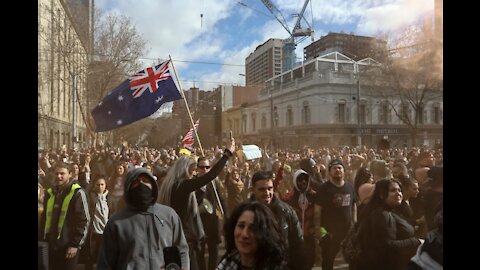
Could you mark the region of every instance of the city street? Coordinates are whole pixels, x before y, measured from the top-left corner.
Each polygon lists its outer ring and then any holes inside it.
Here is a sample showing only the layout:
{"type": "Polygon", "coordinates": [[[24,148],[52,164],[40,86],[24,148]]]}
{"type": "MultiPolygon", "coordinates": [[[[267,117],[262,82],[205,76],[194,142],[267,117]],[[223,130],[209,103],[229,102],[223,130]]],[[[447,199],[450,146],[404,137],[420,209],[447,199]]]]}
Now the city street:
{"type": "MultiPolygon", "coordinates": [[[[348,270],[348,265],[344,260],[340,252],[338,253],[335,260],[334,269],[339,270],[348,270]]],[[[224,254],[225,250],[222,244],[220,247],[219,253],[220,253],[219,257],[220,257],[224,254]]],[[[77,266],[76,270],[85,270],[85,268],[83,264],[81,264],[77,266]]],[[[315,266],[311,269],[314,270],[320,270],[322,269],[321,266],[315,266]]],[[[208,262],[208,255],[207,253],[205,257],[208,262]]]]}

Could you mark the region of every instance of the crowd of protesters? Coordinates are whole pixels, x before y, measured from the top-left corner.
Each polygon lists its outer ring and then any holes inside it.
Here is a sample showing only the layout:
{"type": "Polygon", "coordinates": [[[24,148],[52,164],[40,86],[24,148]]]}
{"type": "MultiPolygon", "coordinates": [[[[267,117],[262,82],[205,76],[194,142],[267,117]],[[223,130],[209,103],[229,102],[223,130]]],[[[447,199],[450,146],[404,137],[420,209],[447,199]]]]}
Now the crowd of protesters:
{"type": "MultiPolygon", "coordinates": [[[[297,256],[310,269],[323,261],[322,267],[331,268],[324,263],[327,259],[332,264],[342,239],[349,227],[365,216],[364,210],[370,212],[372,198],[378,204],[412,227],[411,236],[421,240],[412,244],[409,251],[387,262],[399,264],[395,269],[404,269],[410,258],[415,257],[418,263],[422,246],[417,248],[432,230],[438,229],[437,214],[443,204],[443,149],[429,149],[423,147],[380,149],[347,146],[294,149],[262,149],[262,158],[247,160],[237,144],[236,150],[216,147],[204,149],[204,158],[209,162],[196,162],[201,152],[172,147],[159,149],[143,146],[130,147],[125,143],[116,147],[102,147],[94,149],[56,150],[43,150],[38,153],[39,218],[46,205],[48,190],[54,186],[57,164],[68,164],[72,180],[82,188],[87,198],[89,231],[80,251],[79,262],[84,263],[91,269],[96,262],[102,234],[109,217],[126,206],[124,193],[125,177],[132,169],[142,167],[151,172],[155,179],[160,195],[168,197],[157,202],[164,204],[174,195],[171,188],[162,184],[178,186],[179,174],[184,173],[182,177],[191,178],[198,174],[200,178],[208,172],[198,172],[226,159],[226,164],[207,177],[206,184],[214,178],[215,189],[222,200],[222,212],[217,202],[211,202],[215,208],[212,215],[218,215],[217,231],[221,232],[231,213],[246,200],[258,200],[261,189],[255,193],[256,173],[270,173],[260,180],[272,179],[274,200],[291,206],[278,211],[286,213],[292,210],[301,231],[302,248],[295,250],[305,253],[297,256]],[[337,233],[338,225],[334,216],[343,214],[331,201],[342,200],[339,205],[344,207],[346,195],[339,199],[333,188],[343,188],[345,184],[351,187],[348,209],[355,209],[342,226],[340,239],[337,233]],[[394,181],[396,195],[401,201],[398,206],[387,207],[385,201],[390,185],[382,186],[386,191],[376,190],[376,184],[386,179],[394,181]],[[326,234],[319,231],[315,207],[322,209],[322,226],[329,217],[333,223],[328,226],[326,234]],[[190,156],[185,165],[176,172],[168,169],[180,166],[183,156],[190,156]],[[333,251],[328,251],[333,240],[335,244],[333,251]],[[341,184],[332,180],[341,178],[341,184]]],[[[200,202],[196,199],[195,192],[199,185],[185,193],[184,199],[170,199],[179,201],[172,206],[184,222],[189,215],[183,215],[181,207],[200,202]]],[[[207,234],[195,243],[195,252],[205,252],[204,244],[210,245],[207,234]]],[[[385,235],[379,236],[371,232],[370,241],[383,237],[386,246],[375,246],[389,253],[389,242],[385,235]]],[[[384,259],[395,255],[395,245],[387,256],[376,254],[384,259]]],[[[199,260],[199,270],[207,269],[204,260],[199,260]]],[[[218,263],[208,263],[208,270],[214,269],[218,263]]],[[[288,261],[289,269],[297,269],[288,261]]],[[[213,243],[221,241],[216,235],[213,243]]],[[[217,259],[218,254],[208,255],[217,259]]],[[[374,263],[383,263],[373,258],[374,263]]],[[[274,216],[282,215],[273,211],[274,216]]],[[[214,247],[211,252],[219,252],[214,247]]],[[[210,200],[216,197],[210,194],[210,200]]],[[[199,217],[195,222],[202,222],[199,217]]]]}

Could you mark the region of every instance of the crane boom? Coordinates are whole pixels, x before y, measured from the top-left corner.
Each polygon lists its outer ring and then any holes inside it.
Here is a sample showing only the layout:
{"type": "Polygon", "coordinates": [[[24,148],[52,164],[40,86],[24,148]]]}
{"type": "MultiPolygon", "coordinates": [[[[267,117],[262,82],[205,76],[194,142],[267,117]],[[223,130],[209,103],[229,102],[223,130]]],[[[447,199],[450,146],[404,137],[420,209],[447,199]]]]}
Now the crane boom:
{"type": "Polygon", "coordinates": [[[262,2],[277,20],[287,31],[291,36],[292,34],[292,33],[288,26],[284,17],[282,14],[274,4],[269,0],[261,0],[262,2]],[[281,19],[279,17],[280,15],[281,19]]]}
{"type": "Polygon", "coordinates": [[[296,55],[295,51],[297,43],[294,37],[308,36],[312,36],[313,30],[310,28],[302,29],[300,23],[307,6],[310,0],[305,0],[302,9],[300,13],[296,14],[298,17],[294,27],[291,31],[284,17],[279,9],[275,6],[271,0],[261,0],[262,2],[282,26],[289,33],[289,37],[283,40],[283,71],[289,70],[293,68],[295,64],[296,60],[296,55]]]}
{"type": "MultiPolygon", "coordinates": [[[[305,0],[304,4],[301,11],[298,15],[298,16],[297,20],[292,31],[292,36],[311,36],[312,32],[311,28],[303,29],[302,30],[301,25],[300,23],[302,18],[304,18],[303,16],[307,6],[309,2],[309,0],[305,0]]],[[[305,20],[307,23],[307,24],[309,23],[305,20]]]]}

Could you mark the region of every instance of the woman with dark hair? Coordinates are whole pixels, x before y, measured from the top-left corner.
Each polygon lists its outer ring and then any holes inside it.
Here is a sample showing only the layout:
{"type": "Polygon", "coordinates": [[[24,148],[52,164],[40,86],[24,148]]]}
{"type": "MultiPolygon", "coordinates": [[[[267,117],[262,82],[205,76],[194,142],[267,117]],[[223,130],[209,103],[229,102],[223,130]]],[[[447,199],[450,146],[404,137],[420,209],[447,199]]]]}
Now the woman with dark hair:
{"type": "Polygon", "coordinates": [[[400,183],[396,180],[392,179],[383,179],[376,182],[374,192],[372,197],[361,214],[360,220],[361,220],[359,236],[359,241],[362,252],[358,262],[356,262],[356,270],[368,269],[369,270],[383,269],[396,270],[404,269],[412,256],[415,255],[416,249],[422,242],[414,236],[414,227],[399,215],[392,210],[400,205],[403,197],[400,183]]]}
{"type": "Polygon", "coordinates": [[[375,185],[373,183],[373,176],[371,172],[365,167],[360,167],[357,172],[354,181],[354,186],[358,204],[357,205],[357,213],[361,213],[371,196],[375,185]]]}
{"type": "Polygon", "coordinates": [[[285,260],[286,244],[283,239],[280,228],[271,210],[265,205],[256,201],[245,201],[237,206],[232,213],[228,221],[224,226],[226,246],[226,252],[215,270],[287,270],[288,268],[285,260]]]}

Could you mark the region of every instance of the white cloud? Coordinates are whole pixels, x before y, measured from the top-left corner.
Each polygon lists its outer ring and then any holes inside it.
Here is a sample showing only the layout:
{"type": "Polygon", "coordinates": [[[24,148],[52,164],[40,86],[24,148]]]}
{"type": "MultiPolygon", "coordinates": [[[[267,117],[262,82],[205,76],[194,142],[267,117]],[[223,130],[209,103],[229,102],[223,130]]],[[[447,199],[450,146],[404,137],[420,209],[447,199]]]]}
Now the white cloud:
{"type": "Polygon", "coordinates": [[[415,23],[426,14],[433,9],[433,0],[399,0],[383,6],[373,7],[366,9],[358,24],[358,31],[367,34],[376,34],[380,32],[390,32],[395,30],[415,23]]]}
{"type": "MultiPolygon", "coordinates": [[[[145,62],[149,64],[155,59],[171,56],[175,62],[175,66],[182,80],[197,80],[196,85],[205,90],[210,90],[222,83],[244,84],[245,78],[239,75],[245,73],[245,66],[217,65],[199,65],[191,61],[244,65],[246,57],[269,38],[288,38],[287,32],[259,0],[226,1],[210,0],[182,0],[178,1],[140,0],[97,0],[95,4],[105,9],[125,15],[132,19],[141,35],[147,42],[146,48],[149,49],[145,62]],[[239,1],[245,3],[247,7],[239,5],[239,1]],[[202,20],[199,14],[203,14],[202,20]]],[[[315,19],[313,23],[316,40],[334,28],[363,35],[375,35],[380,32],[387,32],[406,24],[410,24],[428,11],[433,9],[433,0],[310,0],[304,15],[311,24],[312,14],[315,19]]],[[[300,12],[304,1],[297,0],[272,0],[288,21],[290,29],[296,20],[291,14],[300,12]]],[[[297,45],[297,57],[303,57],[303,48],[312,42],[308,39],[297,45]]],[[[192,82],[181,83],[184,89],[193,86],[192,82]]],[[[302,19],[302,27],[307,26],[302,19]]]]}

